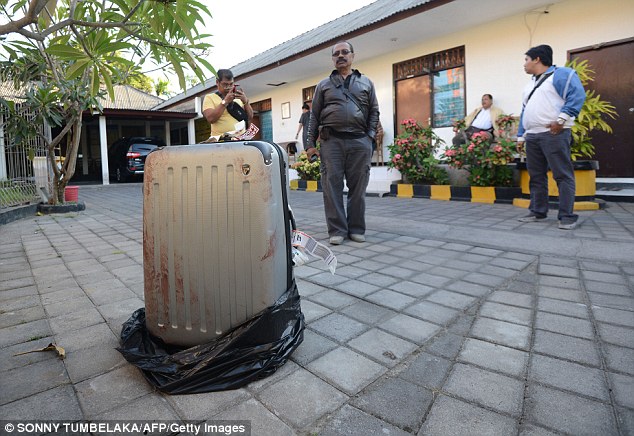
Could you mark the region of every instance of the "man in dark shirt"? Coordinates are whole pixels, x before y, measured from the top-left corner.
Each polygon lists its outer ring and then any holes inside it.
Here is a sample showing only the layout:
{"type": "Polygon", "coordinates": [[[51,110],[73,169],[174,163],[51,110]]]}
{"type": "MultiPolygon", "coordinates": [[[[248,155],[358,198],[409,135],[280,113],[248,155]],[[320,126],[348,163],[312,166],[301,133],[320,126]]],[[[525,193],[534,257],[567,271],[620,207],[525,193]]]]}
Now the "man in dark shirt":
{"type": "Polygon", "coordinates": [[[309,158],[316,154],[321,155],[321,178],[325,210],[330,244],[339,246],[346,236],[356,242],[365,242],[365,192],[369,181],[372,151],[372,143],[375,136],[379,117],[379,109],[374,84],[364,75],[352,68],[354,53],[352,45],[346,41],[336,43],[332,49],[332,59],[336,69],[317,85],[312,105],[307,142],[305,146],[309,158]],[[344,176],[348,188],[347,208],[344,208],[343,194],[344,186],[344,176]],[[318,136],[320,141],[320,151],[315,148],[318,136]]]}

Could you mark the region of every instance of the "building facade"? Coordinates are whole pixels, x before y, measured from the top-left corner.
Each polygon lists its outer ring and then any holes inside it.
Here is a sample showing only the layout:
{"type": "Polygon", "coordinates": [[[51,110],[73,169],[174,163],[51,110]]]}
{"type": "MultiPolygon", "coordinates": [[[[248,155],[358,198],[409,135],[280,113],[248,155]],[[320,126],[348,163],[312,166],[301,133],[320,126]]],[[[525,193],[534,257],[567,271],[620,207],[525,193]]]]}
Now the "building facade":
{"type": "MultiPolygon", "coordinates": [[[[524,52],[533,45],[550,44],[554,51],[554,63],[561,66],[574,57],[589,60],[596,73],[592,88],[617,107],[619,118],[610,122],[614,130],[612,135],[598,134],[594,139],[600,164],[599,177],[634,177],[634,112],[631,97],[634,93],[634,36],[630,19],[634,14],[634,2],[579,0],[525,0],[510,2],[503,0],[435,0],[419,1],[380,0],[281,44],[231,68],[254,105],[264,139],[285,143],[294,139],[303,102],[311,100],[313,87],[332,70],[330,47],[339,40],[349,40],[356,50],[354,67],[370,77],[376,85],[385,135],[382,152],[385,160],[389,158],[386,145],[391,143],[402,119],[413,118],[426,125],[431,124],[448,145],[453,135],[451,122],[477,107],[483,93],[492,94],[496,105],[509,114],[520,115],[522,91],[529,78],[523,70],[524,52]]],[[[205,122],[198,110],[203,96],[215,90],[214,78],[160,104],[157,108],[196,113],[196,140],[204,139],[205,122]]]]}

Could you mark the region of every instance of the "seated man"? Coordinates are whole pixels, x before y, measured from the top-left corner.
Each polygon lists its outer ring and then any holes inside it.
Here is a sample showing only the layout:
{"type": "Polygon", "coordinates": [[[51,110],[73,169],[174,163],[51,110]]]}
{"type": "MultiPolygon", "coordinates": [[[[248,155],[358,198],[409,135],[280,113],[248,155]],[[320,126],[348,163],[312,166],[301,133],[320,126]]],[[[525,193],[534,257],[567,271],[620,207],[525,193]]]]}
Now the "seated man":
{"type": "Polygon", "coordinates": [[[480,132],[485,132],[489,135],[489,139],[493,139],[497,134],[499,127],[497,124],[497,118],[504,113],[500,108],[493,106],[493,98],[491,94],[484,94],[481,101],[482,105],[471,113],[465,118],[465,129],[461,130],[453,129],[456,133],[452,141],[456,146],[469,141],[474,134],[480,132]]]}

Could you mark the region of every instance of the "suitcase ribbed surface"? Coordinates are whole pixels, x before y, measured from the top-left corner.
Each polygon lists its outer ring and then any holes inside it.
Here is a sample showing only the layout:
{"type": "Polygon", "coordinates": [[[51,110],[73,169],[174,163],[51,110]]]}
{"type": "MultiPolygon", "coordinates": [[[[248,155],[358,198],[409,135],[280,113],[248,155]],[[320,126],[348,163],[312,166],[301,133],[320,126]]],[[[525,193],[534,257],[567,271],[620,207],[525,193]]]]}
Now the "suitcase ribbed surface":
{"type": "Polygon", "coordinates": [[[146,317],[149,331],[169,343],[183,345],[193,345],[208,342],[273,304],[287,288],[287,253],[281,176],[277,157],[266,163],[259,148],[237,144],[168,147],[149,155],[146,164],[144,186],[144,261],[146,317]]]}

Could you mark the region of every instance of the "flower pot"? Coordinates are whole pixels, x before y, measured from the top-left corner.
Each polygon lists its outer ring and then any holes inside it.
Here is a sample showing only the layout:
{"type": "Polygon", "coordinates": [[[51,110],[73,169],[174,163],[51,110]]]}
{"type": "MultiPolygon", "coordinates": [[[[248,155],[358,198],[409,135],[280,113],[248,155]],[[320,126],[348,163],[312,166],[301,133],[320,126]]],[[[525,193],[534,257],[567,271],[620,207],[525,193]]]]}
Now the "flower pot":
{"type": "Polygon", "coordinates": [[[78,203],[78,192],[79,186],[66,186],[64,192],[64,202],[78,203]]]}
{"type": "MultiPolygon", "coordinates": [[[[598,161],[592,160],[578,160],[573,162],[575,178],[575,197],[574,210],[596,210],[603,207],[603,202],[595,201],[596,187],[596,171],[599,167],[598,161]]],[[[530,192],[529,183],[530,179],[525,162],[518,162],[517,165],[520,175],[521,198],[517,198],[512,202],[515,206],[528,208],[530,201],[530,192]]],[[[558,188],[551,171],[548,171],[548,191],[550,207],[557,208],[559,195],[558,188]]]]}

